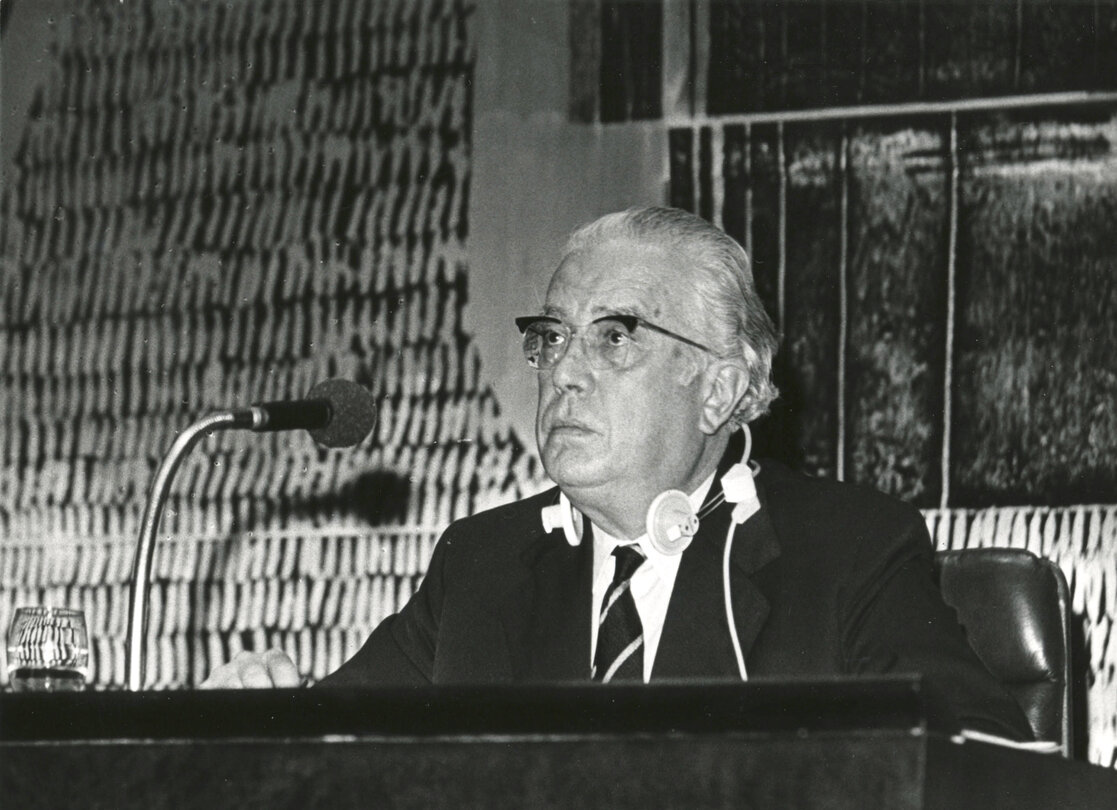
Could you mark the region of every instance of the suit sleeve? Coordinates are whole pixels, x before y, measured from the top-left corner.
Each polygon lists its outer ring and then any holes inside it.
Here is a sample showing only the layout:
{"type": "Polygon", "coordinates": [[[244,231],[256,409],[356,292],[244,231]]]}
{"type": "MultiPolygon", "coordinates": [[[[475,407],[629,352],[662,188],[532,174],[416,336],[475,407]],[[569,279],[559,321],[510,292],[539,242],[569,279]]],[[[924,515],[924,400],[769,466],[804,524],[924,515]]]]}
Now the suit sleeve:
{"type": "Polygon", "coordinates": [[[934,578],[932,544],[921,519],[905,519],[900,530],[883,539],[863,538],[851,562],[847,582],[850,608],[843,621],[843,644],[847,670],[856,673],[918,673],[925,677],[931,690],[949,706],[960,726],[1016,740],[1032,740],[1032,733],[1023,711],[1001,683],[992,675],[969,646],[953,609],[945,604],[934,578]]]}
{"type": "Polygon", "coordinates": [[[435,546],[423,581],[406,605],[398,613],[384,619],[371,634],[359,651],[336,671],[320,681],[319,686],[334,687],[418,686],[431,683],[444,594],[444,566],[450,543],[448,530],[435,546]]]}

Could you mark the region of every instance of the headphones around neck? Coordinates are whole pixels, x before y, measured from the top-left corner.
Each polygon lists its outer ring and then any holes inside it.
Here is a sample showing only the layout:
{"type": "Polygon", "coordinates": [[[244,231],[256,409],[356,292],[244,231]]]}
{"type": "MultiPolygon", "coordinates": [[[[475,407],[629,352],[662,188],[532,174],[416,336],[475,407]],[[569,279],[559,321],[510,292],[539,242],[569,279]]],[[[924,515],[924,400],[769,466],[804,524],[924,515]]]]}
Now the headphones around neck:
{"type": "MultiPolygon", "coordinates": [[[[741,460],[730,468],[720,479],[722,492],[715,496],[700,512],[696,513],[686,493],[676,489],[665,490],[653,499],[646,514],[645,528],[649,542],[653,548],[665,555],[681,554],[689,545],[700,525],[700,520],[723,502],[735,503],[731,528],[744,522],[760,508],[753,475],[759,472],[759,466],[749,460],[752,442],[750,429],[745,424],[742,428],[745,435],[745,447],[741,460]]],[[[579,546],[584,532],[584,517],[570,502],[565,493],[560,492],[559,502],[541,509],[541,518],[545,532],[550,533],[561,527],[570,546],[579,546]]]]}

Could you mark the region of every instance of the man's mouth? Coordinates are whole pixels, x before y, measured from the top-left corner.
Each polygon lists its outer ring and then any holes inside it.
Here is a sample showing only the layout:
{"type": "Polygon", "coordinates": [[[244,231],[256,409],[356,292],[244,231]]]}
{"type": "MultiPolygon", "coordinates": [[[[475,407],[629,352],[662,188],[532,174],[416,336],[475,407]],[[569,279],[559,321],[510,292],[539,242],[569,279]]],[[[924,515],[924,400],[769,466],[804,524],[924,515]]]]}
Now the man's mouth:
{"type": "Polygon", "coordinates": [[[549,434],[554,434],[559,432],[588,433],[594,432],[591,427],[583,423],[571,420],[560,420],[552,423],[548,431],[549,434]]]}

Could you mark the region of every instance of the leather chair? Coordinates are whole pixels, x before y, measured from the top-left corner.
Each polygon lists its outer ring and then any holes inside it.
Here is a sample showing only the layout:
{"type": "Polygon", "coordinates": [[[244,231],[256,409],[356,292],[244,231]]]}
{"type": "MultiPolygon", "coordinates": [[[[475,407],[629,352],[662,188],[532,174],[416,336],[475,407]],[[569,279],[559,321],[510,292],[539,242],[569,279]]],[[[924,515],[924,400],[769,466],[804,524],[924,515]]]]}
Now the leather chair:
{"type": "Polygon", "coordinates": [[[1072,735],[1069,589],[1059,566],[1022,549],[984,548],[969,550],[937,552],[935,563],[944,600],[954,608],[974,650],[994,675],[999,677],[1024,710],[1037,740],[1059,742],[1063,756],[1071,757],[1072,735]]]}

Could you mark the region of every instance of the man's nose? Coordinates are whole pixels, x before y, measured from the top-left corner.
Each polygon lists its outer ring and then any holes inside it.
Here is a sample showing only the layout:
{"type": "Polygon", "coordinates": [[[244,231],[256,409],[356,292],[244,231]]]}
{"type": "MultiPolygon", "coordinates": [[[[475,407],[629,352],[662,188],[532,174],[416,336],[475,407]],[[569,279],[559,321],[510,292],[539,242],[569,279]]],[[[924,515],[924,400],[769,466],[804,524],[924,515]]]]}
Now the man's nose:
{"type": "Polygon", "coordinates": [[[580,335],[576,334],[572,336],[567,345],[566,351],[552,369],[552,383],[557,390],[576,389],[583,390],[592,385],[593,377],[593,371],[585,344],[580,335]]]}

